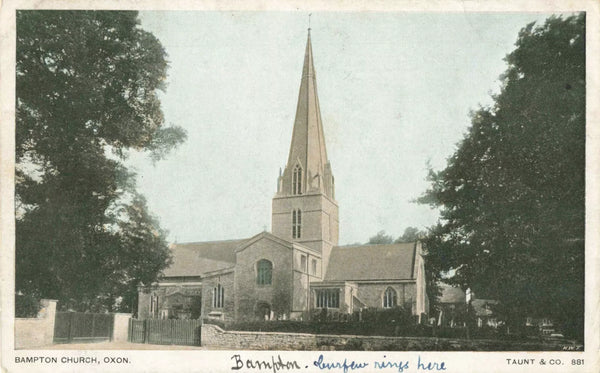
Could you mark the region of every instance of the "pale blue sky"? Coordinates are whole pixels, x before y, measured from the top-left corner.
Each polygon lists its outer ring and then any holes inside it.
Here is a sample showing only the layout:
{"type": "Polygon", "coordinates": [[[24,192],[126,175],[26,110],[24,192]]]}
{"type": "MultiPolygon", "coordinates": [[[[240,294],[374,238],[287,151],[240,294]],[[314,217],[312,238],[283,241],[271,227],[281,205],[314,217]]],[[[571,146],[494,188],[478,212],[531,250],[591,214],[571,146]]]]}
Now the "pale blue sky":
{"type": "MultiPolygon", "coordinates": [[[[424,228],[437,222],[437,211],[410,202],[426,189],[426,164],[429,159],[436,170],[442,168],[469,125],[469,111],[491,103],[490,92],[498,92],[499,76],[506,68],[503,57],[512,50],[519,30],[532,20],[542,24],[548,13],[362,13],[312,12],[312,40],[319,95],[328,153],[336,181],[336,195],[340,208],[340,244],[363,242],[382,229],[396,238],[408,226],[424,228]]],[[[188,130],[188,140],[164,160],[154,165],[146,158],[134,154],[128,163],[137,170],[139,189],[147,198],[151,210],[170,233],[169,239],[178,242],[216,240],[249,237],[270,227],[271,199],[275,192],[279,168],[284,166],[288,155],[306,41],[307,12],[173,12],[141,12],[142,26],[159,37],[169,56],[168,88],[161,98],[166,121],[188,130]]]]}

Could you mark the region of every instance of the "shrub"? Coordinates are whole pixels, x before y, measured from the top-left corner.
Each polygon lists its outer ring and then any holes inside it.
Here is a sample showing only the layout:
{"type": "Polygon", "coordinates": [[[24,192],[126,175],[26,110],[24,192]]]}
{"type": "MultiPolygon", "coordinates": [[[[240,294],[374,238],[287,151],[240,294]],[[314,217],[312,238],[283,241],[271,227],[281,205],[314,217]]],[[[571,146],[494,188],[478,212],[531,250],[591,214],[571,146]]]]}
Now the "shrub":
{"type": "Polygon", "coordinates": [[[26,318],[36,317],[41,307],[39,301],[35,296],[31,295],[23,295],[17,294],[15,297],[15,317],[19,317],[26,318]]]}

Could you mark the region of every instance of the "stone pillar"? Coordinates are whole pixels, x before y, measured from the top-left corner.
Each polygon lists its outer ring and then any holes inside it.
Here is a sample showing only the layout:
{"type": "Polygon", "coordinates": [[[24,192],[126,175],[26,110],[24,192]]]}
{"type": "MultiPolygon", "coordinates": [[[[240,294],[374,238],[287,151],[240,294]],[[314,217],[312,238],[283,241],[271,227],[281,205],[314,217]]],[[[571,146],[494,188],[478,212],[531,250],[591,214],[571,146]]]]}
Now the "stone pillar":
{"type": "Polygon", "coordinates": [[[41,307],[38,313],[37,318],[41,318],[45,320],[43,328],[44,340],[44,345],[49,345],[53,343],[54,331],[55,326],[56,310],[57,300],[43,299],[40,302],[41,307]]]}
{"type": "Polygon", "coordinates": [[[114,320],[112,342],[128,342],[129,325],[129,321],[133,315],[130,313],[114,313],[114,320]]]}

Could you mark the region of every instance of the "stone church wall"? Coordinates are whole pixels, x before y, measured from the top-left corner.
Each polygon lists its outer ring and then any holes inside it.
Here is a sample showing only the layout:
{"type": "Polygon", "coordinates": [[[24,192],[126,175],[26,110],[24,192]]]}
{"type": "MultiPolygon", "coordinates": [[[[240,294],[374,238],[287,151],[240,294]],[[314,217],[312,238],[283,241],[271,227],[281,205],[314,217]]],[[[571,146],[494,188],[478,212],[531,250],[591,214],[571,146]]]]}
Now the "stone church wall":
{"type": "Polygon", "coordinates": [[[416,299],[416,293],[415,282],[410,283],[388,283],[380,284],[358,283],[358,297],[361,301],[365,302],[368,307],[372,307],[383,308],[383,295],[388,287],[392,287],[397,292],[397,305],[406,305],[409,309],[413,310],[413,304],[416,299]]]}
{"type": "Polygon", "coordinates": [[[237,307],[235,320],[253,320],[260,318],[257,312],[259,308],[267,305],[273,313],[275,318],[290,314],[292,303],[292,272],[293,260],[291,248],[268,238],[262,238],[243,250],[237,253],[235,272],[235,286],[234,290],[237,307]],[[268,285],[257,285],[257,262],[262,259],[266,259],[272,262],[273,266],[272,273],[272,283],[268,285]]]}
{"type": "Polygon", "coordinates": [[[233,320],[235,312],[234,293],[234,272],[229,272],[229,273],[211,276],[202,280],[202,317],[214,317],[226,320],[233,320]],[[213,291],[218,284],[222,285],[224,292],[224,303],[222,308],[217,308],[213,307],[213,291]]]}

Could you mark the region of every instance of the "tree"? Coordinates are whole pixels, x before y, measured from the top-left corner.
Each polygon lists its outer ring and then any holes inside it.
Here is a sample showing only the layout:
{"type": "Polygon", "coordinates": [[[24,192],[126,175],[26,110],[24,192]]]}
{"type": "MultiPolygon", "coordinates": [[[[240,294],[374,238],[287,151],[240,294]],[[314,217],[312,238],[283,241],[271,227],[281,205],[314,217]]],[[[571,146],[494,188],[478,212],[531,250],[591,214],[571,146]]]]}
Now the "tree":
{"type": "Polygon", "coordinates": [[[397,238],[394,242],[397,243],[407,243],[414,242],[418,240],[425,235],[419,229],[415,227],[407,227],[404,231],[403,235],[397,238]]]}
{"type": "Polygon", "coordinates": [[[376,234],[376,235],[369,238],[368,244],[389,244],[393,243],[393,239],[392,236],[386,235],[385,231],[384,230],[380,231],[376,234]]]}
{"type": "Polygon", "coordinates": [[[164,88],[167,67],[166,54],[159,41],[152,34],[140,29],[136,11],[32,11],[17,11],[16,105],[16,293],[58,299],[61,306],[82,310],[111,309],[116,306],[129,311],[132,303],[126,299],[132,296],[139,282],[151,283],[170,260],[164,232],[147,210],[145,200],[135,190],[135,175],[127,170],[123,163],[130,150],[147,151],[154,160],[164,157],[170,149],[185,139],[185,132],[179,127],[165,127],[157,91],[164,88]]]}
{"type": "Polygon", "coordinates": [[[562,325],[564,331],[580,339],[583,335],[585,181],[585,18],[584,13],[566,18],[550,17],[542,27],[528,24],[519,34],[515,50],[506,57],[508,68],[503,77],[503,86],[492,107],[480,108],[472,114],[471,127],[445,168],[438,172],[430,171],[431,188],[418,200],[441,208],[441,221],[432,228],[425,242],[428,252],[428,264],[436,268],[439,274],[451,270],[456,272],[449,282],[472,288],[476,294],[500,300],[510,322],[518,325],[525,316],[551,316],[562,325]]]}

